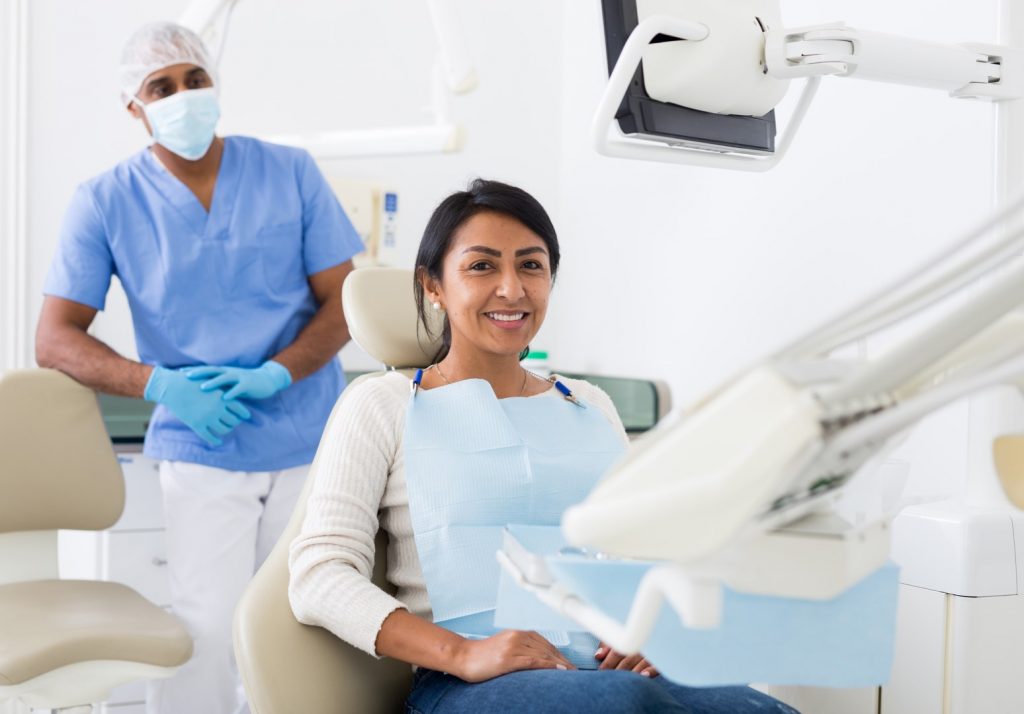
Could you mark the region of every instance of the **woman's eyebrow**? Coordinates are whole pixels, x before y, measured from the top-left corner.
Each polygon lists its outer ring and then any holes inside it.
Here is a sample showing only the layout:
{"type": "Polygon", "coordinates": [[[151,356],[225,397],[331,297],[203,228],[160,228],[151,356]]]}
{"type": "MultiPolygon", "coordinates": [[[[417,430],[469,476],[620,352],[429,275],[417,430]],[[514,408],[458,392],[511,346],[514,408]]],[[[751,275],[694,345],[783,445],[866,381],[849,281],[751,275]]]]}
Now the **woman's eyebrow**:
{"type": "MultiPolygon", "coordinates": [[[[502,257],[501,251],[484,246],[472,246],[465,249],[462,253],[479,252],[496,257],[502,257]]],[[[546,249],[542,247],[537,246],[515,250],[515,256],[518,257],[535,253],[547,253],[546,249]]]]}
{"type": "Polygon", "coordinates": [[[502,253],[495,249],[484,246],[472,246],[465,249],[462,253],[479,252],[496,257],[501,257],[502,253]]]}

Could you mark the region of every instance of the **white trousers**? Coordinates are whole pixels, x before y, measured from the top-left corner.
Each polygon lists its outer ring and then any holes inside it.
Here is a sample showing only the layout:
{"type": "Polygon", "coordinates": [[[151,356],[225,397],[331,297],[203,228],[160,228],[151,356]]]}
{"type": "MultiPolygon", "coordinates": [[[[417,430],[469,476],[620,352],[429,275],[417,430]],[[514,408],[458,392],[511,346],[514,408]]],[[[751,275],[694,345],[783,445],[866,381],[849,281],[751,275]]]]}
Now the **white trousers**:
{"type": "Polygon", "coordinates": [[[173,614],[181,620],[194,640],[194,655],[173,678],[149,683],[147,695],[147,714],[240,714],[248,711],[235,663],[232,644],[232,622],[234,609],[249,580],[270,552],[288,522],[310,466],[306,465],[276,472],[236,472],[190,463],[165,461],[159,465],[165,515],[168,570],[173,614]]]}

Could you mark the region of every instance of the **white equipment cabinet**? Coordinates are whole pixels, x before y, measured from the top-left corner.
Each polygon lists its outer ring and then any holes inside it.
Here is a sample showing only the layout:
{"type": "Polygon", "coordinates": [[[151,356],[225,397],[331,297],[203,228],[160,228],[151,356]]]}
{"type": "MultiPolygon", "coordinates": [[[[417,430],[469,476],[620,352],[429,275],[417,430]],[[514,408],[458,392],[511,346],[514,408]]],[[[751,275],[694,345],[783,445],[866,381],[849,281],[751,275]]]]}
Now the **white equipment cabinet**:
{"type": "Polygon", "coordinates": [[[1024,708],[1024,682],[1020,675],[1020,652],[1024,644],[1024,596],[964,597],[903,584],[900,593],[900,609],[893,671],[889,682],[882,690],[880,714],[1019,714],[1024,708]]]}
{"type": "MultiPolygon", "coordinates": [[[[141,455],[141,444],[115,445],[125,478],[126,496],[124,512],[116,524],[107,531],[60,531],[59,536],[59,568],[61,579],[81,579],[114,581],[124,583],[155,604],[169,609],[170,597],[158,463],[141,455]]],[[[98,708],[98,714],[145,714],[145,682],[139,681],[115,689],[111,697],[98,708]]]]}
{"type": "Polygon", "coordinates": [[[882,689],[881,714],[1019,714],[1024,711],[1024,679],[1021,675],[1020,656],[1024,641],[1024,513],[987,506],[968,506],[949,501],[913,506],[904,510],[893,522],[893,559],[901,565],[901,588],[893,671],[888,684],[882,689]]]}

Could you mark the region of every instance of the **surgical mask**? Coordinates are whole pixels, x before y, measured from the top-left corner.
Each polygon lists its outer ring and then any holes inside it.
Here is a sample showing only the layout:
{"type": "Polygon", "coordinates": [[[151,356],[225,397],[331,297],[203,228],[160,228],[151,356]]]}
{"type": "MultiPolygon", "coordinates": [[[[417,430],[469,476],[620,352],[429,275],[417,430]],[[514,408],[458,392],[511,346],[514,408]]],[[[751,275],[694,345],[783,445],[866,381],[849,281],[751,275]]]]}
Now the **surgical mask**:
{"type": "Polygon", "coordinates": [[[184,159],[196,160],[205,155],[214,138],[216,125],[220,116],[219,104],[213,87],[178,92],[168,97],[146,104],[134,98],[143,108],[151,128],[155,142],[184,159]]]}

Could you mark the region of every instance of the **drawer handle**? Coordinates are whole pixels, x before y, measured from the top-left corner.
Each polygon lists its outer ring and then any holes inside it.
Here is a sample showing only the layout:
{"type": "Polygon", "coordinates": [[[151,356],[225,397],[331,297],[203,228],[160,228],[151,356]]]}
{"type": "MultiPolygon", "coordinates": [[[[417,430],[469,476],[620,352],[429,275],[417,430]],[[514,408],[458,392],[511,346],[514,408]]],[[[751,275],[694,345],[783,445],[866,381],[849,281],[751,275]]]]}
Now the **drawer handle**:
{"type": "Polygon", "coordinates": [[[167,560],[163,558],[157,557],[152,558],[152,564],[159,567],[167,565],[167,560]]]}

